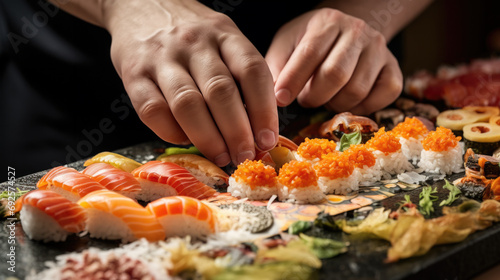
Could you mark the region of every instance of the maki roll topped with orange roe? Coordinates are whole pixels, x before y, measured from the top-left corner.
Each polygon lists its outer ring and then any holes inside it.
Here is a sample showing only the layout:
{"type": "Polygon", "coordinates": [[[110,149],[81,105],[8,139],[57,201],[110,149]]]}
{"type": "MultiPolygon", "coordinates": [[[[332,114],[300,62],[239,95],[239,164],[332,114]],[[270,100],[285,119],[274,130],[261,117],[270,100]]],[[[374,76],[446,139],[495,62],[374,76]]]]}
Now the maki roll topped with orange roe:
{"type": "Polygon", "coordinates": [[[366,184],[372,183],[376,182],[380,180],[382,176],[382,172],[375,155],[373,151],[367,148],[367,146],[363,144],[356,145],[352,145],[346,150],[344,152],[349,158],[349,162],[353,162],[355,170],[359,171],[359,179],[361,183],[366,184]]]}
{"type": "Polygon", "coordinates": [[[383,172],[383,179],[389,179],[394,175],[403,173],[414,169],[413,165],[409,162],[407,158],[403,153],[398,137],[390,132],[386,132],[384,128],[380,128],[375,134],[366,144],[366,146],[373,151],[377,159],[377,162],[383,172]]]}
{"type": "Polygon", "coordinates": [[[321,201],[326,197],[318,185],[318,178],[310,162],[292,160],[292,161],[283,165],[279,172],[278,179],[279,183],[278,196],[280,201],[293,202],[301,204],[314,203],[321,201]]]}
{"type": "Polygon", "coordinates": [[[417,165],[425,170],[423,171],[434,173],[448,174],[462,172],[463,162],[463,150],[459,143],[461,137],[456,137],[450,129],[442,127],[437,127],[436,131],[430,132],[422,141],[423,149],[421,153],[421,160],[417,165]]]}
{"type": "Polygon", "coordinates": [[[305,141],[300,144],[296,152],[296,156],[297,160],[302,161],[309,161],[313,163],[318,161],[325,155],[332,153],[338,153],[337,149],[336,151],[337,146],[335,142],[331,140],[325,139],[316,138],[312,139],[306,138],[305,141]]]}
{"type": "Polygon", "coordinates": [[[410,118],[407,117],[404,122],[402,122],[397,125],[390,131],[399,139],[403,153],[407,158],[415,163],[420,159],[420,155],[423,148],[421,142],[425,136],[430,132],[425,125],[416,117],[410,118]]]}
{"type": "Polygon", "coordinates": [[[257,161],[252,161],[247,159],[244,163],[239,164],[237,169],[229,179],[229,183],[228,192],[230,192],[232,196],[242,198],[247,198],[251,200],[264,200],[268,199],[273,195],[277,195],[277,175],[275,169],[272,167],[264,164],[261,160],[257,161]]]}
{"type": "Polygon", "coordinates": [[[355,169],[354,163],[350,159],[349,154],[345,153],[336,153],[324,156],[314,167],[319,178],[318,180],[320,187],[325,194],[334,194],[345,195],[353,191],[358,190],[359,178],[359,174],[355,169]]]}

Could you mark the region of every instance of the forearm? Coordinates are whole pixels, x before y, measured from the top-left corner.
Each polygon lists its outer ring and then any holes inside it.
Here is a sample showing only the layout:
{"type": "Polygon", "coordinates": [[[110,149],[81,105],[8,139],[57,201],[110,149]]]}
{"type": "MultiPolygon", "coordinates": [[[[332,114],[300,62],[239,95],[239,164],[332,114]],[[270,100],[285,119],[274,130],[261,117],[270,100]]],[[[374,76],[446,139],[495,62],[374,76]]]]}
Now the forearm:
{"type": "Polygon", "coordinates": [[[101,27],[105,27],[105,7],[115,1],[113,0],[47,0],[58,7],[74,16],[93,24],[101,27]]]}
{"type": "Polygon", "coordinates": [[[325,0],[318,6],[333,8],[355,17],[362,19],[375,29],[382,33],[386,39],[388,41],[428,6],[433,0],[347,0],[325,0]]]}

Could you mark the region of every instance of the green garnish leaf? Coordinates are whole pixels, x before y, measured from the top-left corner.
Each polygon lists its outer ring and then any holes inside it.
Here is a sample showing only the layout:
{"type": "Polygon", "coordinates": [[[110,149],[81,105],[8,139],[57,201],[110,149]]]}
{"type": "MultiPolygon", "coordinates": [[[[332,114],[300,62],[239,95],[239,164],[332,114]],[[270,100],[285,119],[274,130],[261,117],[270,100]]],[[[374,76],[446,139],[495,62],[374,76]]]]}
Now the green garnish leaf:
{"type": "Polygon", "coordinates": [[[419,195],[420,201],[419,200],[420,212],[424,215],[430,215],[430,213],[434,211],[433,204],[433,202],[437,200],[439,198],[433,194],[437,193],[437,188],[432,189],[432,187],[428,186],[430,187],[424,187],[419,195]]]}
{"type": "Polygon", "coordinates": [[[347,244],[343,242],[330,239],[312,237],[301,233],[299,235],[301,239],[310,249],[318,258],[322,259],[331,258],[347,251],[347,244]]]}
{"type": "Polygon", "coordinates": [[[445,179],[446,184],[442,187],[449,190],[449,194],[447,199],[440,202],[439,206],[450,205],[460,196],[461,192],[456,186],[452,184],[447,180],[445,179]]]}
{"type": "Polygon", "coordinates": [[[316,218],[313,223],[314,227],[323,230],[338,231],[342,231],[341,226],[340,228],[339,223],[334,220],[333,216],[328,214],[323,211],[321,211],[316,218]]]}
{"type": "Polygon", "coordinates": [[[362,140],[362,137],[361,132],[357,131],[349,134],[343,134],[340,140],[340,146],[339,150],[342,152],[346,150],[352,145],[360,144],[362,140]]]}
{"type": "Polygon", "coordinates": [[[169,156],[169,155],[182,154],[193,154],[202,155],[200,151],[194,146],[192,146],[188,148],[172,147],[166,148],[165,151],[164,155],[169,156]]]}
{"type": "Polygon", "coordinates": [[[306,221],[296,221],[290,225],[288,229],[288,233],[291,234],[296,235],[305,231],[311,228],[312,226],[312,222],[306,221]]]}

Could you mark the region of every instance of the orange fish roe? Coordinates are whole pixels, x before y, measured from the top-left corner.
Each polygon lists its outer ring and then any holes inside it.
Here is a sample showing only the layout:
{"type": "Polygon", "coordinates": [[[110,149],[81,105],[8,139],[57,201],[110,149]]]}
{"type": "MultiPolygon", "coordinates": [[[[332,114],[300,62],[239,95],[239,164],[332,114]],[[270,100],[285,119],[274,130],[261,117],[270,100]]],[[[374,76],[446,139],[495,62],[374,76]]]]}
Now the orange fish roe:
{"type": "Polygon", "coordinates": [[[371,139],[366,142],[366,147],[381,151],[386,155],[395,152],[399,151],[401,149],[401,145],[397,137],[393,134],[389,132],[385,132],[385,127],[381,127],[375,134],[371,139]]]}
{"type": "Polygon", "coordinates": [[[437,127],[435,131],[431,131],[427,136],[427,137],[422,140],[422,143],[424,150],[438,152],[446,151],[450,148],[455,147],[458,143],[462,137],[456,137],[450,129],[442,127],[437,127]]]}
{"type": "Polygon", "coordinates": [[[288,163],[284,164],[279,171],[278,179],[280,183],[290,188],[303,188],[311,186],[317,186],[317,176],[310,162],[301,162],[293,160],[288,163]]]}
{"type": "Polygon", "coordinates": [[[419,119],[415,117],[411,118],[406,117],[404,122],[402,122],[397,125],[390,131],[394,134],[399,137],[404,137],[402,138],[408,139],[412,137],[416,139],[421,136],[424,136],[429,132],[427,128],[419,119]]]}
{"type": "Polygon", "coordinates": [[[324,155],[331,153],[336,152],[336,144],[333,140],[323,139],[318,138],[312,139],[306,138],[305,141],[300,144],[297,150],[297,154],[303,158],[307,160],[320,159],[324,155]]]}
{"type": "Polygon", "coordinates": [[[354,164],[350,160],[349,154],[344,153],[337,153],[333,154],[330,154],[323,157],[318,163],[313,166],[319,177],[327,177],[332,180],[340,178],[346,178],[352,174],[354,170],[354,164]]]}
{"type": "Polygon", "coordinates": [[[375,165],[376,159],[375,155],[364,145],[363,144],[360,144],[356,145],[351,145],[344,153],[349,157],[349,161],[353,163],[355,167],[359,168],[363,168],[365,166],[371,167],[375,165]]]}
{"type": "Polygon", "coordinates": [[[257,161],[252,161],[247,159],[246,161],[238,165],[237,170],[231,175],[235,178],[236,182],[242,182],[248,184],[252,190],[253,189],[258,186],[272,186],[276,185],[277,181],[277,175],[275,170],[273,167],[265,165],[261,160],[257,161]]]}

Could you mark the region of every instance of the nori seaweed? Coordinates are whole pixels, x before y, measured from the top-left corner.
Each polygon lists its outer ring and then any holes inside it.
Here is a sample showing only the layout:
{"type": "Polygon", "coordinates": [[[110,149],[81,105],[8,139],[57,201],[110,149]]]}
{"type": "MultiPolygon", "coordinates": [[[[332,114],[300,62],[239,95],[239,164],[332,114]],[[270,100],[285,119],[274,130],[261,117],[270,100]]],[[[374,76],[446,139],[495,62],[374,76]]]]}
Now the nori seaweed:
{"type": "Polygon", "coordinates": [[[498,142],[493,142],[489,143],[472,141],[464,138],[465,149],[466,151],[469,147],[470,148],[477,154],[490,155],[492,155],[495,150],[499,148],[500,148],[500,141],[498,142]]]}

